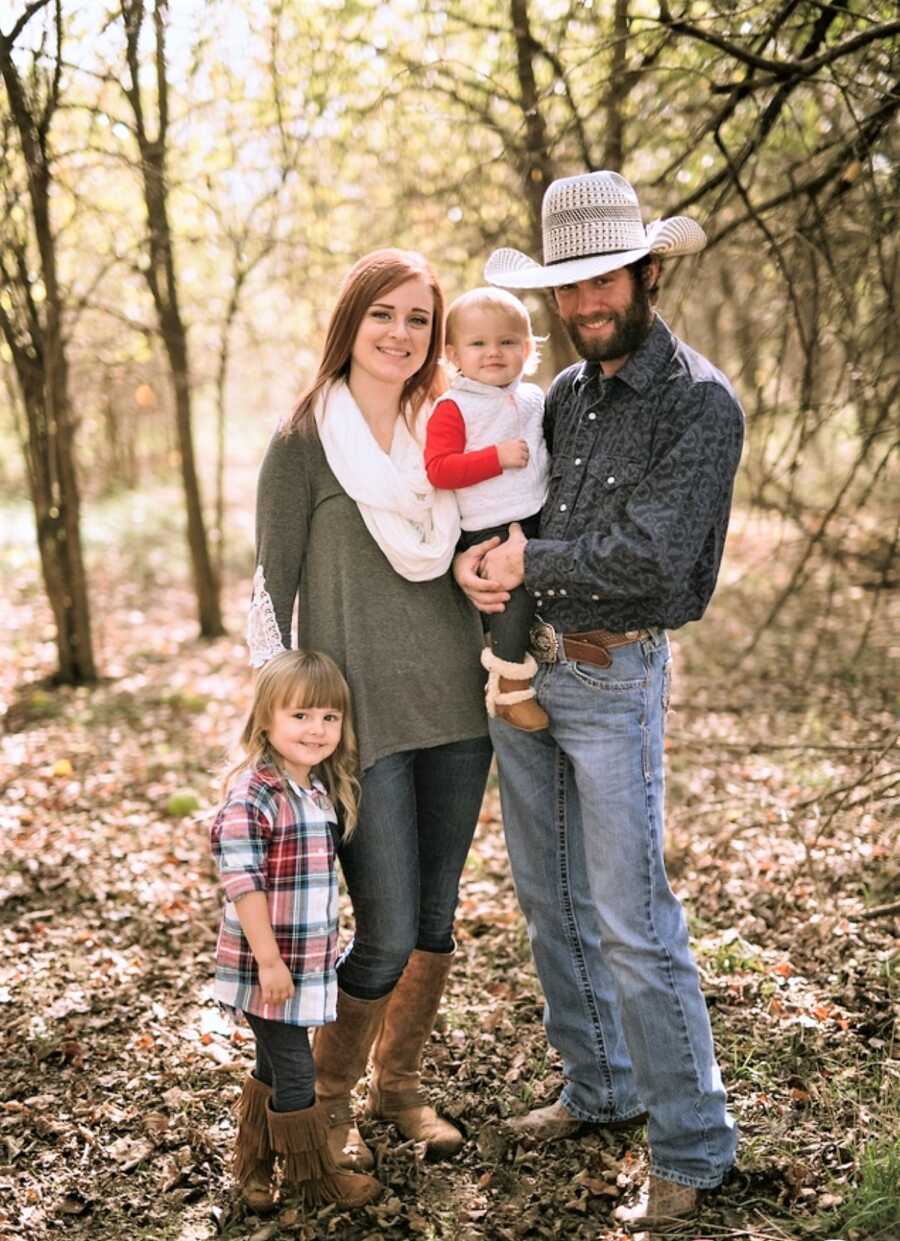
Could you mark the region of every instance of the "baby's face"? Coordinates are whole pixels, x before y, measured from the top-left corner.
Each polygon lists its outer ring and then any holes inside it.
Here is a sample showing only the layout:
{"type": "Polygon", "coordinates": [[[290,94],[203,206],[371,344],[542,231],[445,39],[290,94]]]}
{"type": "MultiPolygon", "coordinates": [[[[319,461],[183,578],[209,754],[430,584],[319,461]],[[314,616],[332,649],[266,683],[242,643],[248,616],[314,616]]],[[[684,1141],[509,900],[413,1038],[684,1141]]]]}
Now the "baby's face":
{"type": "Polygon", "coordinates": [[[530,338],[514,317],[492,308],[473,307],[459,313],[454,329],[454,341],[446,346],[447,358],[468,378],[493,386],[506,386],[520,375],[531,348],[530,338]]]}

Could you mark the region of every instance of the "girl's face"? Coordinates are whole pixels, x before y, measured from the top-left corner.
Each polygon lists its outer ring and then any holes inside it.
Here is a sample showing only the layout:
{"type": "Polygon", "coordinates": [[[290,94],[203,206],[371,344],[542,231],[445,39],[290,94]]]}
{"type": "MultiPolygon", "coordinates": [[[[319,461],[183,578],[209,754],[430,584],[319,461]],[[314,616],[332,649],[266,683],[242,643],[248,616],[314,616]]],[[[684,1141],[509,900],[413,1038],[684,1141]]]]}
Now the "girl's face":
{"type": "Polygon", "coordinates": [[[521,373],[531,349],[530,337],[514,317],[492,307],[474,307],[460,310],[453,330],[454,344],[448,343],[446,349],[447,358],[468,378],[493,386],[504,386],[514,381],[521,373]]]}
{"type": "Polygon", "coordinates": [[[339,709],[328,707],[290,707],[283,705],[275,710],[267,731],[270,745],[280,756],[289,775],[302,785],[308,785],[310,770],[333,754],[341,739],[343,716],[339,709]]]}
{"type": "Polygon", "coordinates": [[[351,381],[364,375],[380,383],[400,388],[418,371],[425,361],[432,335],[434,298],[430,286],[421,278],[415,277],[382,295],[368,307],[359,326],[351,354],[351,381]]]}

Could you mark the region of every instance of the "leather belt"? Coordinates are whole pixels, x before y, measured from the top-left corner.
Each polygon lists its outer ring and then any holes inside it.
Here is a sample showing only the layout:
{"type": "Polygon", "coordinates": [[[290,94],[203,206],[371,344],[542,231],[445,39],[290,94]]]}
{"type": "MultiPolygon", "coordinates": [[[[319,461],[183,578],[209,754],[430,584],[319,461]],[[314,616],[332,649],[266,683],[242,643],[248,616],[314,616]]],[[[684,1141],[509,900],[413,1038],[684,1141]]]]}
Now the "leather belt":
{"type": "Polygon", "coordinates": [[[590,663],[602,667],[609,667],[612,662],[611,651],[642,640],[650,635],[650,630],[644,629],[615,633],[602,629],[568,634],[558,635],[551,625],[539,621],[531,630],[531,648],[538,662],[557,662],[562,652],[569,661],[590,663]]]}

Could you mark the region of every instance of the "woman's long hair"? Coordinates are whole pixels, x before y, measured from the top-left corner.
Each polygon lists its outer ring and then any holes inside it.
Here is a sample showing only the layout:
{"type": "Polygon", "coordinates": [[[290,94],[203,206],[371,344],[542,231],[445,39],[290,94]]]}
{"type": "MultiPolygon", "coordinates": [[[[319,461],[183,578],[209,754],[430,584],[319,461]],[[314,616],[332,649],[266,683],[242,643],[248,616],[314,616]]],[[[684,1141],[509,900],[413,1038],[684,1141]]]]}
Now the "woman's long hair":
{"type": "Polygon", "coordinates": [[[301,395],[289,419],[284,422],[282,429],[286,435],[296,431],[306,434],[315,434],[314,406],[319,395],[332,383],[349,378],[353,346],[364,315],[373,302],[413,278],[421,278],[432,290],[434,301],[431,335],[427,354],[421,368],[404,383],[400,401],[401,412],[410,426],[424,404],[433,400],[447,387],[440,361],[443,345],[443,296],[435,273],[425,257],[417,252],[389,248],[374,251],[362,257],[346,275],[328,326],[323,354],[314,380],[301,395]]]}
{"type": "Polygon", "coordinates": [[[240,772],[269,763],[285,775],[280,757],[269,742],[268,731],[277,709],[332,708],[342,713],[341,737],[335,751],[315,768],[342,820],[344,839],[350,838],[357,823],[360,786],[356,774],[358,763],[357,743],[352,721],[350,689],[333,659],[317,651],[294,650],[278,653],[259,670],[252,705],[239,740],[243,756],[226,774],[224,785],[225,796],[240,772]]]}

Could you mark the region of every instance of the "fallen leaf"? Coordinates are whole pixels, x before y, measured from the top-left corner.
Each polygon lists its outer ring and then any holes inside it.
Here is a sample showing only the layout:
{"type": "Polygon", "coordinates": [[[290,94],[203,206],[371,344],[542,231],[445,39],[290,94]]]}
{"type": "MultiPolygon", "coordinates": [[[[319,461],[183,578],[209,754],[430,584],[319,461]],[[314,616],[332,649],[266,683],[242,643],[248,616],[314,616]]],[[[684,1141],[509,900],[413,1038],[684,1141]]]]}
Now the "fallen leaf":
{"type": "Polygon", "coordinates": [[[144,1140],[123,1137],[106,1148],[107,1152],[118,1165],[121,1171],[126,1172],[131,1171],[153,1153],[154,1147],[144,1140]]]}
{"type": "Polygon", "coordinates": [[[278,1233],[279,1229],[279,1225],[275,1220],[262,1226],[250,1235],[249,1241],[268,1241],[278,1233]]]}
{"type": "Polygon", "coordinates": [[[85,1214],[90,1208],[90,1203],[79,1195],[75,1194],[67,1194],[60,1202],[59,1209],[62,1214],[75,1216],[85,1214]]]}

